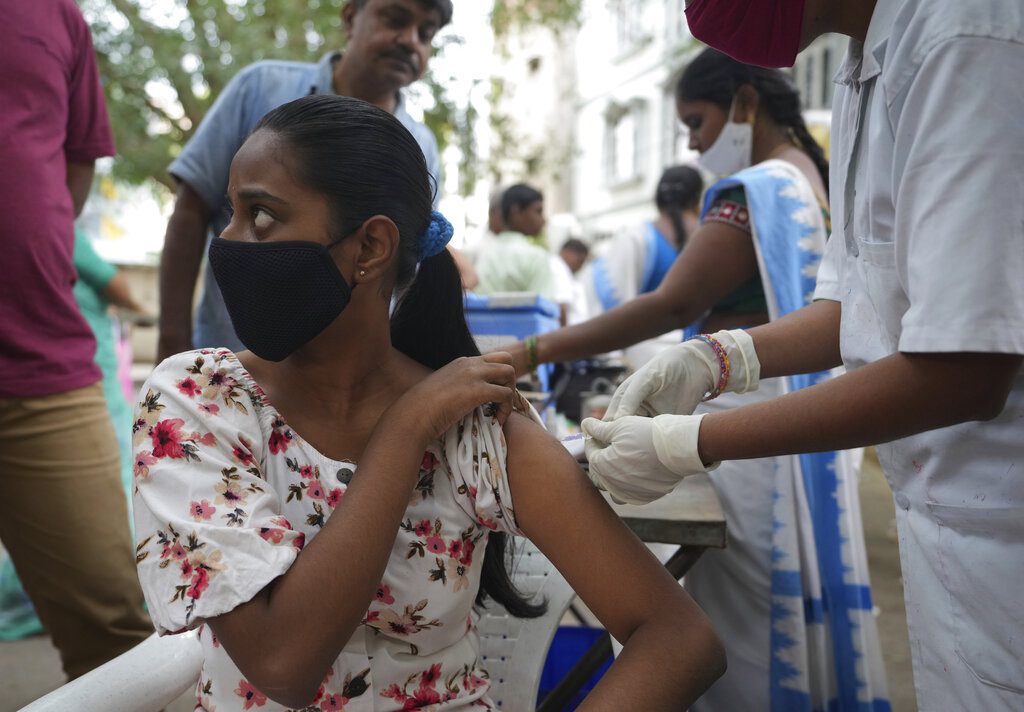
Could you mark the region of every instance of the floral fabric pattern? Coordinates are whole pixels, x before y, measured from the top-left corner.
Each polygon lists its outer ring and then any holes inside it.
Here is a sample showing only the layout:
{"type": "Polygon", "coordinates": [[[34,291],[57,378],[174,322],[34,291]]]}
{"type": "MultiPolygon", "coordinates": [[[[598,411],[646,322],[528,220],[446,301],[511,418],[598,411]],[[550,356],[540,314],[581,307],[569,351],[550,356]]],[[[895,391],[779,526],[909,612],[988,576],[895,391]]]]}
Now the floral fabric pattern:
{"type": "MultiPolygon", "coordinates": [[[[163,362],[143,387],[133,427],[138,572],[154,622],[162,635],[197,628],[206,658],[197,688],[197,710],[277,712],[284,709],[247,681],[203,622],[248,601],[272,580],[286,572],[304,546],[325,525],[357,471],[356,463],[331,460],[315,450],[290,428],[231,351],[221,349],[182,353],[163,362]]],[[[333,665],[306,711],[341,711],[490,708],[487,673],[480,665],[473,607],[489,532],[518,533],[505,470],[506,446],[500,425],[480,408],[427,448],[385,572],[360,626],[333,665]]],[[[312,615],[330,615],[312,603],[312,615]]]]}

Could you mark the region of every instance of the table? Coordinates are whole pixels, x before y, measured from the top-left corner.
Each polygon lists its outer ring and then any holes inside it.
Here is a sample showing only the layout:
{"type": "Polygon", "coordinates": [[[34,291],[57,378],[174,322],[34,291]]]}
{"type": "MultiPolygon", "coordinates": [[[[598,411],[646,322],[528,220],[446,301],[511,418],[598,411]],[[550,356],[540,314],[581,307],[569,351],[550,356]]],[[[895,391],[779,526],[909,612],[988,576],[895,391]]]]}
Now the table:
{"type": "MultiPolygon", "coordinates": [[[[718,496],[706,473],[684,478],[672,492],[657,501],[641,506],[615,504],[605,492],[605,496],[615,511],[643,542],[673,544],[679,547],[664,566],[678,580],[688,571],[708,547],[725,548],[727,544],[727,526],[718,496]]],[[[606,632],[583,656],[537,707],[537,712],[560,712],[597,670],[612,652],[610,635],[606,632]]]]}

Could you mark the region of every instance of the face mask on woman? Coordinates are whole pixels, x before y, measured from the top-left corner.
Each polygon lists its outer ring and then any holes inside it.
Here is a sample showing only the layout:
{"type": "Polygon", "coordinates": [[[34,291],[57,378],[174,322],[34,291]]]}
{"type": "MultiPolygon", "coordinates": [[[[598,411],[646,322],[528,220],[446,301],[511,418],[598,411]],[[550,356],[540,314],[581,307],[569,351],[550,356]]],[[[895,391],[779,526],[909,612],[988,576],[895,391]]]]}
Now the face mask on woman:
{"type": "Polygon", "coordinates": [[[799,51],[805,0],[693,0],[684,8],[689,28],[695,38],[741,62],[771,68],[792,66],[799,51]]]}
{"type": "Polygon", "coordinates": [[[706,170],[717,176],[727,176],[749,167],[752,162],[753,123],[738,123],[734,121],[736,98],[734,97],[730,110],[728,120],[712,145],[698,157],[698,163],[706,170]]]}
{"type": "Polygon", "coordinates": [[[209,248],[209,262],[239,340],[258,357],[271,361],[281,361],[322,332],[347,307],[352,291],[330,254],[330,246],[308,241],[243,242],[214,237],[209,248]]]}

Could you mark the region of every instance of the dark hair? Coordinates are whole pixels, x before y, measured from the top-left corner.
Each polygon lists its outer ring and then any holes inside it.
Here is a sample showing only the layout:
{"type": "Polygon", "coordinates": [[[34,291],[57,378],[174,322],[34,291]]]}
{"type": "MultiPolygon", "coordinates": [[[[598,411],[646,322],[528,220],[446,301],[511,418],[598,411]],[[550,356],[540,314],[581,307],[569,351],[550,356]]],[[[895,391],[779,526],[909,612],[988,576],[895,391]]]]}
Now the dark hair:
{"type": "Polygon", "coordinates": [[[578,238],[569,238],[561,246],[560,250],[567,250],[571,252],[574,252],[584,257],[590,254],[588,245],[578,238]]]}
{"type": "Polygon", "coordinates": [[[680,250],[686,241],[687,235],[681,213],[688,209],[697,210],[703,189],[703,180],[699,172],[690,166],[681,165],[667,168],[659,180],[655,194],[655,203],[658,210],[669,216],[676,234],[676,243],[680,250]]]}
{"type": "Polygon", "coordinates": [[[827,190],[828,188],[828,163],[821,148],[808,131],[801,112],[799,91],[789,76],[778,70],[743,64],[714,49],[708,48],[703,51],[688,65],[677,84],[676,98],[687,101],[702,100],[711,102],[728,111],[739,88],[744,85],[752,86],[769,116],[777,123],[790,129],[795,140],[814,162],[827,190]]]}
{"type": "Polygon", "coordinates": [[[503,193],[501,199],[501,206],[502,218],[506,225],[509,221],[510,212],[513,207],[522,208],[539,201],[543,201],[543,194],[538,190],[526,184],[519,183],[508,187],[503,193]]]}
{"type": "MultiPolygon", "coordinates": [[[[440,15],[442,27],[446,25],[451,21],[453,14],[453,5],[452,0],[416,0],[423,6],[429,9],[436,9],[440,15]]],[[[351,0],[352,4],[358,8],[364,7],[370,0],[351,0]]]]}
{"type": "MultiPolygon", "coordinates": [[[[438,369],[458,357],[480,355],[465,320],[460,275],[447,248],[417,265],[420,238],[431,221],[432,195],[424,154],[408,130],[392,114],[359,99],[329,95],[313,95],[278,106],[261,119],[254,131],[272,131],[296,160],[298,180],[328,199],[335,236],[349,235],[374,215],[387,215],[400,231],[396,288],[404,291],[391,322],[391,341],[398,350],[429,368],[438,369]]],[[[477,602],[482,604],[485,594],[504,605],[509,612],[522,618],[542,615],[547,606],[528,602],[513,586],[506,565],[507,535],[492,531],[485,551],[477,602]]]]}

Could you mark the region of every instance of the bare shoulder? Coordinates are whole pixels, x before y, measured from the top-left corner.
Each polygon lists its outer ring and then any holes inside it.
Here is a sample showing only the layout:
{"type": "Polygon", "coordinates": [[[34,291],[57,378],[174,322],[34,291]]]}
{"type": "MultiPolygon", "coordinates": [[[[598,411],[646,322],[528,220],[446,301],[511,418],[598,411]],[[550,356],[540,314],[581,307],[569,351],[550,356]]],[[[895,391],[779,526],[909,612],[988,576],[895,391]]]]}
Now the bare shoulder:
{"type": "Polygon", "coordinates": [[[506,421],[503,428],[508,450],[508,459],[510,472],[521,466],[528,466],[543,463],[556,467],[578,466],[568,451],[535,420],[520,412],[513,412],[506,421]]]}
{"type": "Polygon", "coordinates": [[[507,446],[507,475],[518,521],[524,532],[540,545],[542,530],[551,527],[556,521],[564,525],[569,516],[592,522],[614,516],[579,464],[562,445],[533,420],[514,412],[505,424],[504,429],[507,446]],[[571,503],[572,516],[567,513],[567,503],[571,503]]]}

